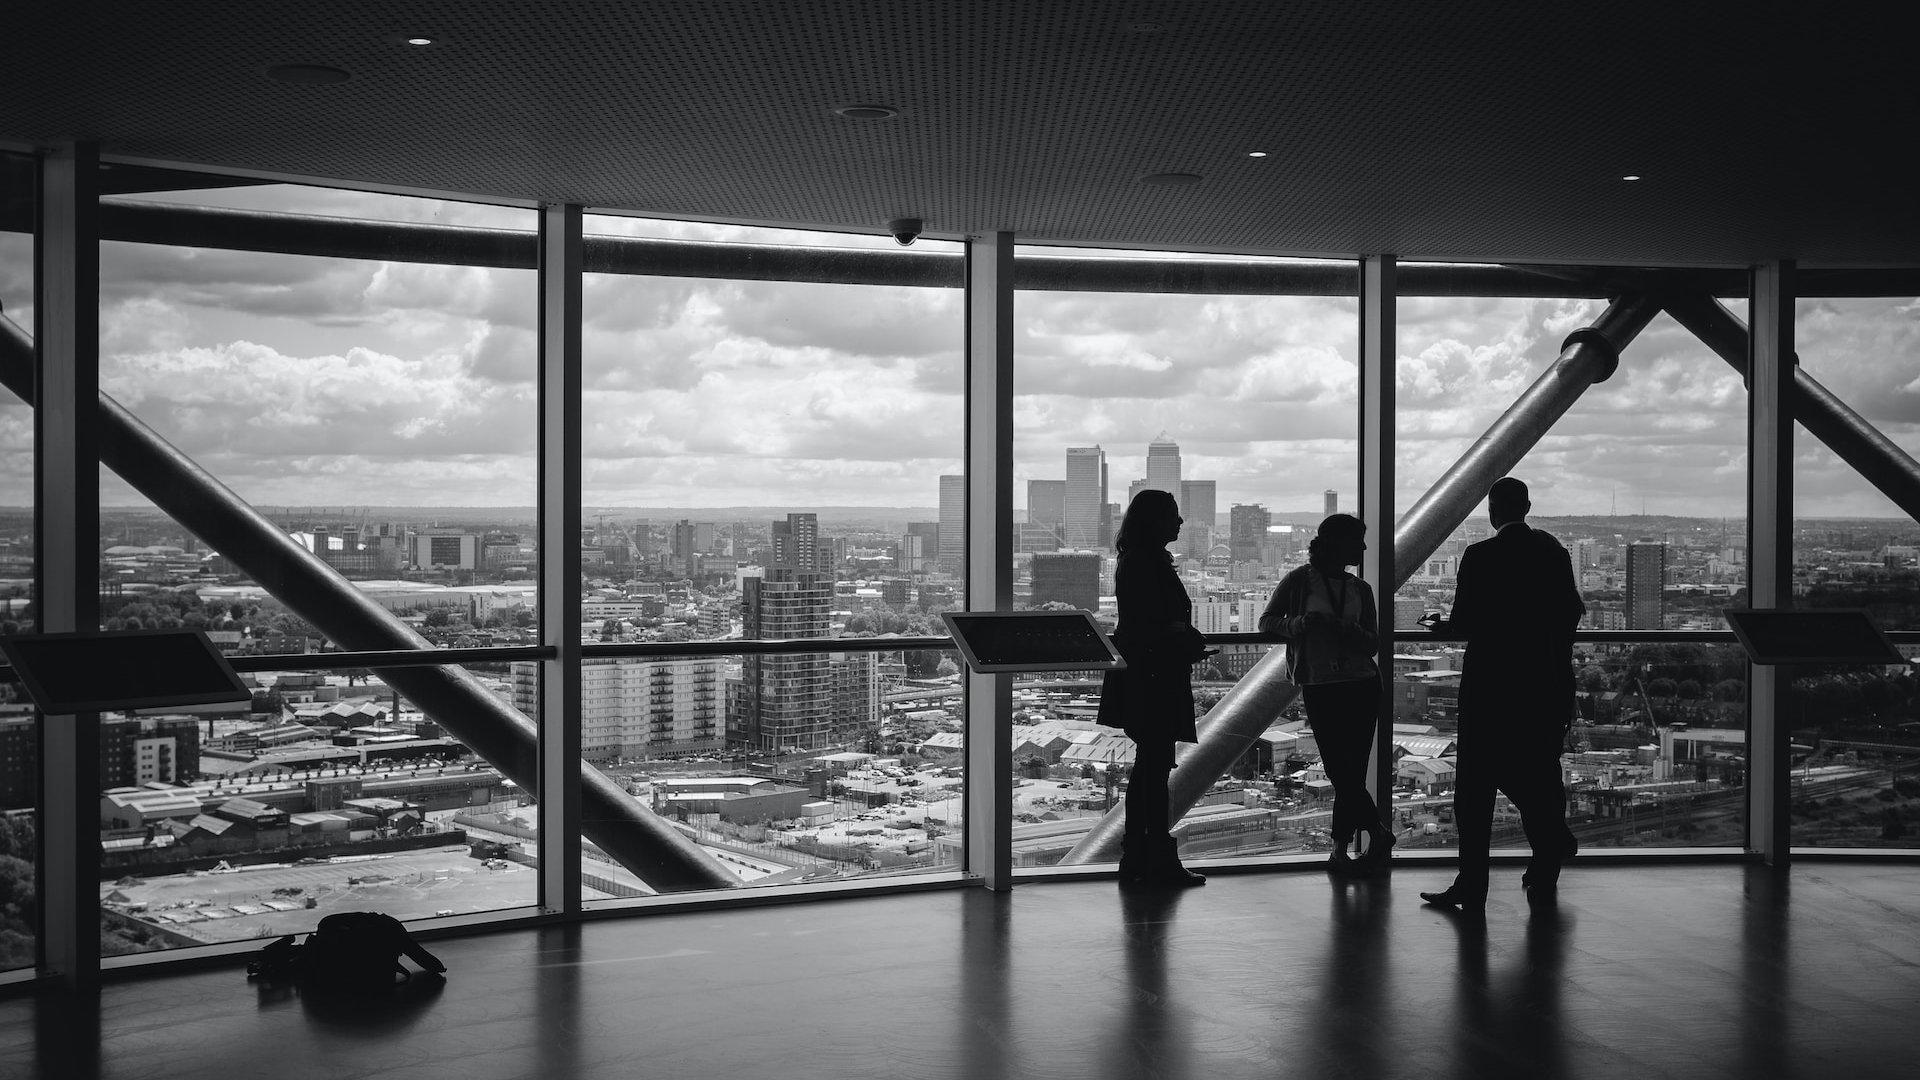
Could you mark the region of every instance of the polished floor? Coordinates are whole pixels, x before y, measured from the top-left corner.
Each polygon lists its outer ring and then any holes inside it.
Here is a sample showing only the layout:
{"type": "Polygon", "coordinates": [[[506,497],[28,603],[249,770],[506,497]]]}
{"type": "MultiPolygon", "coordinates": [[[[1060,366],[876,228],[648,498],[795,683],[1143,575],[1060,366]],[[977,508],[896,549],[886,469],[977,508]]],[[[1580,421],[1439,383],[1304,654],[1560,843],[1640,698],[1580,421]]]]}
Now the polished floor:
{"type": "Polygon", "coordinates": [[[971,889],[600,921],[563,929],[513,931],[433,943],[451,970],[445,986],[381,1004],[344,1006],[258,989],[232,968],[110,981],[95,1012],[54,997],[0,998],[0,1076],[11,1078],[550,1078],[1124,1078],[1835,1077],[1849,1080],[1920,1075],[1920,866],[1804,862],[1786,876],[1732,865],[1570,867],[1556,906],[1528,906],[1514,870],[1496,869],[1494,898],[1482,920],[1423,907],[1416,894],[1451,878],[1444,866],[1401,868],[1389,884],[1337,885],[1312,872],[1217,875],[1207,887],[1173,895],[1131,895],[1105,882],[1031,883],[1001,896],[971,889]]]}

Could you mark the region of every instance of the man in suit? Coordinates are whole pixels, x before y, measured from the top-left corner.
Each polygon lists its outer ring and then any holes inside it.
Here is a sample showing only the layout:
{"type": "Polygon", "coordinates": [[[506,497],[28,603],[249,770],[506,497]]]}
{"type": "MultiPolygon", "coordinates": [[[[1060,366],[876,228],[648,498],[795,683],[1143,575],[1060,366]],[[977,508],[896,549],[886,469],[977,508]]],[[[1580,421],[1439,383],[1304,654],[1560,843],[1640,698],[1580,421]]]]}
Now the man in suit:
{"type": "Polygon", "coordinates": [[[1462,635],[1467,642],[1460,688],[1458,746],[1454,810],[1460,850],[1458,877],[1446,891],[1420,894],[1427,903],[1447,908],[1483,909],[1488,891],[1492,818],[1496,792],[1504,792],[1520,814],[1533,855],[1522,881],[1532,900],[1552,897],[1562,865],[1578,848],[1565,820],[1566,796],[1558,760],[1572,717],[1574,686],[1571,658],[1573,634],[1585,610],[1566,549],[1549,534],[1530,528],[1524,520],[1531,507],[1525,483],[1508,476],[1492,484],[1488,512],[1496,535],[1469,546],[1461,561],[1450,619],[1433,625],[1436,632],[1462,635]]]}

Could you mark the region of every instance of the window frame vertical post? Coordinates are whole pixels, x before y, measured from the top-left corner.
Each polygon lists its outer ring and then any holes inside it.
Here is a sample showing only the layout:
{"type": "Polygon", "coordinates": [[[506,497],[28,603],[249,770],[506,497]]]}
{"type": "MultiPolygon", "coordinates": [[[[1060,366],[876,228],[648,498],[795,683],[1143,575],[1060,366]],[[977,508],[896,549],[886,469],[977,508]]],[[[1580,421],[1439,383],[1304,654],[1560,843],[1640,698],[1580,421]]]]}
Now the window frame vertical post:
{"type": "MultiPolygon", "coordinates": [[[[98,452],[94,422],[98,409],[99,307],[98,146],[72,142],[41,157],[35,246],[35,460],[37,631],[44,633],[92,632],[99,628],[98,452]]],[[[40,973],[65,990],[94,990],[99,982],[99,715],[41,716],[40,973]]]]}
{"type": "Polygon", "coordinates": [[[541,662],[539,726],[539,906],[546,914],[577,915],[581,910],[581,640],[581,449],[583,208],[574,204],[546,204],[539,209],[538,259],[539,529],[540,539],[539,613],[542,644],[554,652],[541,662]]]}
{"type": "MultiPolygon", "coordinates": [[[[965,609],[977,611],[1011,611],[1013,594],[1013,233],[998,232],[968,239],[965,258],[965,499],[966,542],[965,609]]],[[[1012,775],[1010,733],[1012,675],[966,673],[966,771],[965,871],[993,891],[1012,887],[1011,845],[1012,775]]]]}
{"type": "MultiPolygon", "coordinates": [[[[1795,263],[1783,259],[1759,265],[1751,271],[1751,332],[1749,336],[1748,519],[1749,606],[1760,610],[1791,607],[1793,422],[1795,263]]],[[[1748,849],[1769,866],[1785,867],[1789,861],[1791,837],[1788,804],[1790,758],[1788,732],[1781,706],[1785,683],[1780,667],[1750,664],[1749,691],[1748,849]]]]}
{"type": "Polygon", "coordinates": [[[1364,256],[1360,266],[1359,320],[1359,513],[1369,530],[1369,541],[1362,565],[1362,578],[1374,587],[1379,615],[1379,660],[1383,687],[1378,700],[1375,746],[1368,777],[1370,793],[1389,814],[1393,776],[1391,748],[1394,632],[1392,612],[1396,578],[1394,555],[1394,490],[1397,281],[1394,255],[1364,256]]]}

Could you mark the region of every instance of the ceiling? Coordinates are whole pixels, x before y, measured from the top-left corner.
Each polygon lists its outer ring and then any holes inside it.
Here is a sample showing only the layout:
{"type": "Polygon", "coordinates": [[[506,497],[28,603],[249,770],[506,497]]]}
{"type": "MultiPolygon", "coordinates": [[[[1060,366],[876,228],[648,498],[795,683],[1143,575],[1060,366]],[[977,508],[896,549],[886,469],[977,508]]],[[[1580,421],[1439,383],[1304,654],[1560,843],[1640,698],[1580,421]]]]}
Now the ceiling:
{"type": "Polygon", "coordinates": [[[1909,162],[1920,91],[1911,60],[1911,27],[1874,13],[1894,6],[1463,0],[1445,4],[1314,0],[805,0],[626,3],[526,2],[75,2],[11,5],[0,82],[0,144],[24,147],[97,139],[104,155],[515,200],[564,201],[665,216],[881,231],[889,218],[919,216],[934,237],[1009,230],[1026,242],[1123,247],[1600,264],[1739,265],[1775,258],[1854,268],[1920,264],[1920,219],[1909,162]],[[267,70],[289,64],[332,66],[351,77],[330,85],[280,82],[267,70]],[[834,109],[862,103],[897,109],[889,119],[849,120],[834,109]],[[1168,172],[1199,177],[1186,185],[1142,182],[1168,172]]]}

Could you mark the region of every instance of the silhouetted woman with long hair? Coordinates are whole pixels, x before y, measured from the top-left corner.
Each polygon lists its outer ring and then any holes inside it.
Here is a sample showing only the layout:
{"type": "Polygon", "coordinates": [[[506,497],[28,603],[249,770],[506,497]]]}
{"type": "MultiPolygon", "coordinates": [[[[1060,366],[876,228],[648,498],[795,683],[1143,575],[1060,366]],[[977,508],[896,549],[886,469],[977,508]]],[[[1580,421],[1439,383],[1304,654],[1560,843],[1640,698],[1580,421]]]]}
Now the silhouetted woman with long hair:
{"type": "Polygon", "coordinates": [[[1097,721],[1106,726],[1122,728],[1135,745],[1135,759],[1125,796],[1125,829],[1120,867],[1120,883],[1180,886],[1204,884],[1206,878],[1183,867],[1178,857],[1176,840],[1170,833],[1168,780],[1174,765],[1174,743],[1197,741],[1190,666],[1207,654],[1202,639],[1191,623],[1191,603],[1165,546],[1177,538],[1183,521],[1171,494],[1150,488],[1136,494],[1125,513],[1115,544],[1118,555],[1115,577],[1118,623],[1112,637],[1128,666],[1105,674],[1097,721]]]}
{"type": "Polygon", "coordinates": [[[1309,561],[1283,578],[1258,623],[1260,631],[1282,637],[1288,644],[1287,663],[1290,677],[1301,687],[1307,718],[1335,796],[1331,831],[1335,846],[1328,868],[1335,873],[1365,873],[1384,869],[1395,835],[1381,820],[1378,808],[1367,789],[1367,767],[1373,744],[1383,683],[1373,654],[1378,650],[1377,610],[1371,587],[1346,569],[1361,562],[1365,548],[1365,524],[1351,515],[1335,514],[1324,519],[1309,546],[1309,561]],[[1353,860],[1347,849],[1362,830],[1370,836],[1365,859],[1353,860]]]}

